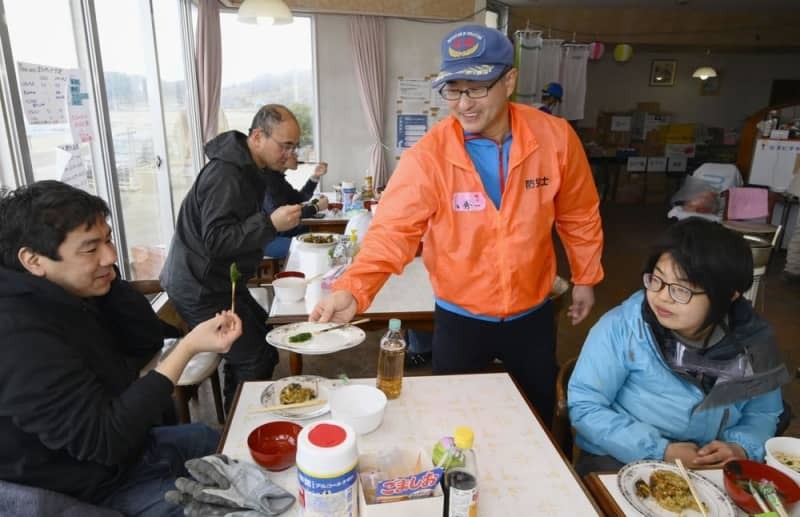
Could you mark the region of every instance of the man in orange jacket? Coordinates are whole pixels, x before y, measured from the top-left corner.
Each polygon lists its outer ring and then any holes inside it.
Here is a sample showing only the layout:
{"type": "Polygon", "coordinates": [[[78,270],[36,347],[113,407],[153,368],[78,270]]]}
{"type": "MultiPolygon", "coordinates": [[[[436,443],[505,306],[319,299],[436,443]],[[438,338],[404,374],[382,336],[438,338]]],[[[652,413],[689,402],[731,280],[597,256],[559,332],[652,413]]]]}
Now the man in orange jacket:
{"type": "Polygon", "coordinates": [[[423,259],[431,279],[436,301],[432,367],[435,374],[481,371],[495,358],[501,359],[546,423],[552,418],[556,374],[554,313],[548,297],[556,275],[556,258],[551,234],[554,223],[568,256],[574,285],[568,314],[574,325],[586,318],[594,302],[593,286],[604,278],[601,265],[602,235],[598,196],[581,143],[566,120],[547,115],[531,107],[508,102],[517,78],[512,44],[501,32],[481,26],[464,26],[449,33],[442,42],[442,70],[432,84],[447,102],[451,116],[434,126],[413,148],[405,151],[381,199],[380,206],[353,265],[333,286],[333,293],[316,305],[309,318],[316,321],[349,321],[358,312],[365,311],[390,274],[399,274],[414,255],[424,235],[423,259]]]}

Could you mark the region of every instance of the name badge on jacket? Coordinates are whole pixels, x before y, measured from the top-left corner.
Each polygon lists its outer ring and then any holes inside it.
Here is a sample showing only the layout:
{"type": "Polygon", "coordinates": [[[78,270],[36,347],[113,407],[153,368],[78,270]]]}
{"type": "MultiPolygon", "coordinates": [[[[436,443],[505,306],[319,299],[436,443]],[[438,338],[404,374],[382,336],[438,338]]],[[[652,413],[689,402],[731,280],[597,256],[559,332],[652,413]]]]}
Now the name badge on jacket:
{"type": "Polygon", "coordinates": [[[453,207],[455,211],[483,211],[486,207],[486,199],[483,193],[479,192],[458,192],[453,194],[453,207]]]}

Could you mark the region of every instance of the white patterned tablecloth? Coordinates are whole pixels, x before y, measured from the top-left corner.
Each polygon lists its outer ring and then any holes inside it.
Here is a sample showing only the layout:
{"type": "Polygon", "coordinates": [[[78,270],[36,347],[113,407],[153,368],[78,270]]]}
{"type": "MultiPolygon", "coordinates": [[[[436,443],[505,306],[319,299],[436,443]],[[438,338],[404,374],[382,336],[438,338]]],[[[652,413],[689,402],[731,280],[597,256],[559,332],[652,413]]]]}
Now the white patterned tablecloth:
{"type": "MultiPolygon", "coordinates": [[[[479,515],[485,517],[540,515],[588,516],[598,515],[598,511],[572,470],[562,458],[549,437],[507,373],[466,375],[410,377],[404,379],[402,396],[388,403],[383,423],[377,430],[358,439],[359,452],[364,453],[394,447],[431,449],[441,436],[451,435],[456,426],[467,425],[474,429],[479,472],[480,492],[479,515]]],[[[250,408],[260,407],[260,395],[269,382],[245,382],[231,420],[222,453],[244,461],[252,461],[246,443],[247,436],[256,426],[279,418],[261,413],[247,413],[250,408]]],[[[272,480],[292,493],[297,493],[297,469],[293,467],[280,473],[271,473],[272,480]]],[[[373,384],[375,379],[358,379],[350,382],[373,384]]],[[[299,515],[296,504],[286,515],[299,515]]],[[[329,419],[331,414],[325,414],[318,420],[329,419]]],[[[315,421],[298,422],[304,424],[315,421]]]]}

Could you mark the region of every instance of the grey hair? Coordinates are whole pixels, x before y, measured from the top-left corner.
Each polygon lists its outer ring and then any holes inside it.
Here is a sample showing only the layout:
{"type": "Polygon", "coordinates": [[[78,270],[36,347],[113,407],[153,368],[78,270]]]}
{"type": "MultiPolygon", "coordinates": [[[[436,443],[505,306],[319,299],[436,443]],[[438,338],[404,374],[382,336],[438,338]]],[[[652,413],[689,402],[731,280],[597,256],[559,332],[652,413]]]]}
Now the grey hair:
{"type": "Polygon", "coordinates": [[[278,104],[266,104],[259,109],[253,119],[248,134],[252,134],[255,129],[261,129],[267,136],[271,135],[273,128],[288,119],[298,122],[296,118],[290,110],[286,106],[278,104]]]}

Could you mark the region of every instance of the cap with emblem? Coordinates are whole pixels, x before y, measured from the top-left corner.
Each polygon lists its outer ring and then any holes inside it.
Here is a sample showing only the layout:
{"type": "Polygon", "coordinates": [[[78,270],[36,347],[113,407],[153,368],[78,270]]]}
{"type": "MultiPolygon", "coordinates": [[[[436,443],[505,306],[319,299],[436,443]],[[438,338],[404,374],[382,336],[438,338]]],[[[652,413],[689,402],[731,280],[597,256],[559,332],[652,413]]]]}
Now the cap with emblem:
{"type": "Polygon", "coordinates": [[[442,59],[439,75],[432,81],[432,87],[437,88],[447,81],[465,80],[474,81],[488,81],[496,79],[506,68],[514,65],[514,50],[511,41],[500,31],[485,26],[475,25],[468,25],[456,29],[446,35],[441,44],[441,55],[442,59]]]}
{"type": "Polygon", "coordinates": [[[563,96],[563,88],[559,83],[555,82],[550,82],[542,91],[543,97],[547,97],[547,96],[556,98],[560,101],[563,96]]]}

